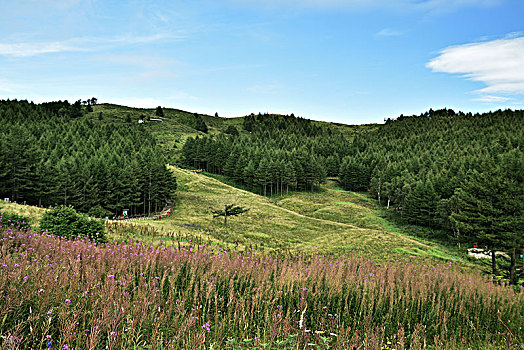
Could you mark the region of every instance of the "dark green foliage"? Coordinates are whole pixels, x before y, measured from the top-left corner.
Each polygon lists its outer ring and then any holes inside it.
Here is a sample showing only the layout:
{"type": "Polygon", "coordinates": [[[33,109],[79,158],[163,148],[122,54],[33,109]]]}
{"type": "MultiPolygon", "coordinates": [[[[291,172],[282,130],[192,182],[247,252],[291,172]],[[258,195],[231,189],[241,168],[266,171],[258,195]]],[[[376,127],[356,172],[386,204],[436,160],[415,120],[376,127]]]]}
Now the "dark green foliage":
{"type": "Polygon", "coordinates": [[[224,226],[227,227],[227,217],[230,216],[237,216],[246,212],[249,210],[242,207],[232,204],[230,205],[226,205],[224,209],[225,210],[218,210],[212,211],[213,215],[213,217],[218,217],[223,216],[224,218],[224,226]]]}
{"type": "Polygon", "coordinates": [[[204,133],[206,133],[208,132],[208,128],[202,117],[196,113],[194,115],[195,120],[194,121],[194,127],[195,129],[204,133]]]}
{"type": "Polygon", "coordinates": [[[0,118],[3,124],[0,134],[0,198],[9,198],[13,201],[48,207],[57,204],[71,205],[81,212],[97,211],[94,216],[118,215],[123,208],[130,209],[130,215],[161,210],[167,201],[172,199],[176,184],[173,174],[166,168],[164,158],[150,132],[137,123],[104,122],[104,118],[73,118],[69,111],[77,107],[66,102],[53,102],[37,105],[23,101],[0,101],[0,118]]]}
{"type": "Polygon", "coordinates": [[[493,253],[492,266],[494,275],[498,273],[494,252],[496,250],[502,250],[508,252],[512,259],[509,278],[512,283],[516,283],[514,253],[524,246],[524,206],[523,202],[524,196],[524,157],[519,148],[500,155],[497,160],[486,161],[479,169],[475,169],[470,172],[456,192],[457,210],[451,213],[451,221],[460,231],[462,240],[476,241],[480,246],[489,248],[493,253]]]}
{"type": "Polygon", "coordinates": [[[235,126],[231,125],[226,129],[225,133],[230,135],[237,136],[239,135],[238,129],[235,126]]]}
{"type": "Polygon", "coordinates": [[[109,211],[98,204],[99,205],[97,205],[93,207],[88,211],[88,215],[94,217],[98,218],[102,218],[109,217],[113,215],[111,211],[109,211]]]}
{"type": "Polygon", "coordinates": [[[419,181],[411,192],[406,196],[404,208],[406,212],[405,218],[408,222],[423,226],[431,226],[435,221],[438,199],[433,186],[429,180],[425,183],[419,181]]]}
{"type": "Polygon", "coordinates": [[[158,106],[155,111],[155,115],[159,117],[164,117],[164,113],[162,107],[160,106],[158,106]]]}
{"type": "Polygon", "coordinates": [[[78,214],[72,206],[67,206],[61,205],[54,208],[44,214],[40,223],[40,229],[61,237],[70,238],[72,237],[83,236],[97,242],[106,242],[107,240],[104,233],[105,229],[102,221],[94,219],[90,219],[83,215],[78,214]]]}
{"type": "Polygon", "coordinates": [[[204,169],[215,174],[223,174],[254,191],[265,195],[282,194],[290,189],[313,190],[326,180],[326,170],[324,159],[330,156],[331,170],[338,172],[338,156],[349,143],[341,134],[333,134],[329,129],[317,125],[309,120],[289,116],[267,115],[251,116],[244,118],[244,130],[250,130],[249,134],[239,134],[235,126],[229,126],[223,135],[192,138],[187,140],[182,150],[182,160],[184,165],[204,169]],[[239,135],[232,138],[224,134],[239,135]]]}

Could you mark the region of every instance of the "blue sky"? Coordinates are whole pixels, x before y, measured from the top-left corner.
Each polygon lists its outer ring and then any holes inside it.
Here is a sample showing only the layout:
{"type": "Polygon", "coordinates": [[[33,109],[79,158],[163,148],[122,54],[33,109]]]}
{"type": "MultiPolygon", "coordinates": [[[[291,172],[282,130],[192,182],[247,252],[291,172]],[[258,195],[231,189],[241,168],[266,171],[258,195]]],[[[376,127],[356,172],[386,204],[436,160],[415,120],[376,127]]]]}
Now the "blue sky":
{"type": "Polygon", "coordinates": [[[167,106],[197,112],[231,117],[261,112],[292,113],[309,118],[353,124],[380,122],[385,118],[445,107],[466,111],[486,111],[501,108],[524,109],[524,0],[192,0],[188,1],[4,0],[0,4],[0,98],[28,99],[37,102],[60,99],[76,100],[97,96],[100,102],[110,102],[139,107],[167,106]]]}

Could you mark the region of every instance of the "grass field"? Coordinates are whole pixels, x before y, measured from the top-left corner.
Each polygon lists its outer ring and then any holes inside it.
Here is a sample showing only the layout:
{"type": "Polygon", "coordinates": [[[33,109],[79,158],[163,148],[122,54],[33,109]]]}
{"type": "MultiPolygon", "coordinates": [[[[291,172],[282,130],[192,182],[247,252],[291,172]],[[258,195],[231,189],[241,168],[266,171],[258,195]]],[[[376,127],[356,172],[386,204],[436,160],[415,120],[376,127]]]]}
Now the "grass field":
{"type": "Polygon", "coordinates": [[[369,254],[374,260],[383,261],[410,257],[417,259],[461,260],[457,252],[433,243],[411,237],[386,219],[378,215],[380,211],[376,203],[365,194],[342,191],[332,182],[325,185],[322,192],[310,193],[291,193],[287,196],[268,198],[230,186],[210,177],[172,166],[178,182],[177,200],[174,212],[171,216],[158,220],[136,221],[125,223],[120,223],[109,237],[114,239],[131,238],[155,241],[163,241],[169,244],[178,240],[205,243],[234,249],[240,251],[252,249],[295,253],[300,252],[308,254],[320,252],[340,256],[354,250],[369,254]],[[236,204],[249,209],[247,213],[229,219],[227,229],[223,224],[223,218],[213,218],[212,210],[221,209],[228,204],[236,204]]]}

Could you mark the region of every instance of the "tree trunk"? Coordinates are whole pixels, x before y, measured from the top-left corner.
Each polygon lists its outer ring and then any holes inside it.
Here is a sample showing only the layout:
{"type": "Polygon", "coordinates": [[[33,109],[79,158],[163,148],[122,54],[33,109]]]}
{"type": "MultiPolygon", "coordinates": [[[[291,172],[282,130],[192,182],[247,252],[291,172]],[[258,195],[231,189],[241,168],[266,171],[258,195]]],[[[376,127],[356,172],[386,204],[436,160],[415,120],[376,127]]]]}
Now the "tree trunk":
{"type": "Polygon", "coordinates": [[[492,271],[493,275],[497,276],[498,275],[496,259],[496,255],[495,250],[493,250],[491,251],[492,255],[492,271]]]}
{"type": "Polygon", "coordinates": [[[510,284],[515,285],[517,284],[516,273],[516,250],[514,247],[511,252],[510,267],[510,284]]]}
{"type": "Polygon", "coordinates": [[[227,228],[227,212],[225,209],[224,214],[224,227],[227,228]]]}
{"type": "Polygon", "coordinates": [[[148,216],[151,216],[151,186],[152,184],[151,175],[150,173],[149,179],[149,183],[148,200],[148,216]]]}

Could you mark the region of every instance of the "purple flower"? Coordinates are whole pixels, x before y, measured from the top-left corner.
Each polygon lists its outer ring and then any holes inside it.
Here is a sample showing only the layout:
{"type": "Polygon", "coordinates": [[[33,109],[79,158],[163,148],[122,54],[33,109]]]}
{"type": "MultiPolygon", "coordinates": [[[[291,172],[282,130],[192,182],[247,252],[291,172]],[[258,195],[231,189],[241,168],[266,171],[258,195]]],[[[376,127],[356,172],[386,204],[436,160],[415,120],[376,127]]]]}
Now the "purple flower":
{"type": "Polygon", "coordinates": [[[206,322],[201,328],[207,330],[205,331],[210,332],[210,324],[206,322]]]}

